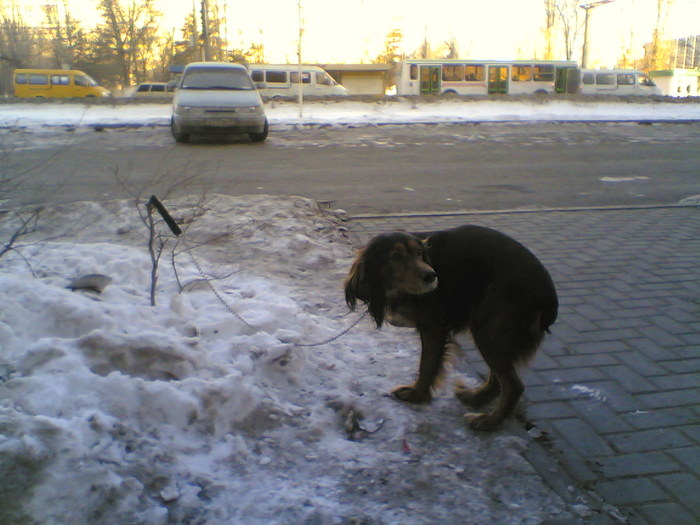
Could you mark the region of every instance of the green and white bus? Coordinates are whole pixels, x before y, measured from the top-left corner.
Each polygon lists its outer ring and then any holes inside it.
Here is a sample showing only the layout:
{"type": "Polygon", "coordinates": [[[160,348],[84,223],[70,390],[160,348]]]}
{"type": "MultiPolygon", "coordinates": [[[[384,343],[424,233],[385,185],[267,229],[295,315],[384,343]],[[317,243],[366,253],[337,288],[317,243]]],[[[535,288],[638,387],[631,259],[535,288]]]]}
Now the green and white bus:
{"type": "Polygon", "coordinates": [[[557,93],[573,92],[578,86],[567,87],[570,71],[576,70],[578,65],[573,61],[535,60],[524,60],[504,61],[498,60],[411,59],[401,62],[396,85],[398,95],[438,95],[442,94],[475,95],[507,94],[511,95],[557,93]]]}

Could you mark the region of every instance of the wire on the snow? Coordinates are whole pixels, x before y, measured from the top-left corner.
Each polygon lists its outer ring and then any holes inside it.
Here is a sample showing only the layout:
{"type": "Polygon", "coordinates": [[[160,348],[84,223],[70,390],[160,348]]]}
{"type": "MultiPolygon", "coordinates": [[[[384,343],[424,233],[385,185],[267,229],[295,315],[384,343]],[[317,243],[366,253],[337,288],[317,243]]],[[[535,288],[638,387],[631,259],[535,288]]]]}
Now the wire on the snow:
{"type": "MultiPolygon", "coordinates": [[[[195,267],[203,279],[207,284],[213,293],[226,309],[230,313],[237,319],[249,328],[257,332],[261,331],[245,319],[226,302],[212,283],[210,278],[205,274],[194,254],[191,250],[187,250],[195,267]]],[[[164,206],[155,195],[152,195],[147,205],[148,208],[154,207],[159,213],[170,229],[175,236],[181,236],[183,232],[164,206]]],[[[317,347],[332,343],[348,333],[363,319],[368,315],[369,311],[367,310],[348,327],[339,333],[325,340],[314,343],[302,343],[280,340],[282,343],[291,344],[296,347],[317,347]]],[[[181,237],[186,241],[186,236],[181,237]]]]}
{"type": "MultiPolygon", "coordinates": [[[[230,313],[241,322],[251,329],[259,332],[260,330],[244,318],[228,304],[214,286],[209,277],[205,274],[196,258],[190,249],[188,253],[195,267],[203,279],[216,297],[226,309],[230,313]]],[[[312,343],[299,343],[280,339],[281,342],[291,344],[296,347],[317,347],[332,343],[344,336],[354,328],[369,314],[369,310],[365,310],[365,312],[359,317],[348,327],[339,333],[323,341],[312,343]]]]}

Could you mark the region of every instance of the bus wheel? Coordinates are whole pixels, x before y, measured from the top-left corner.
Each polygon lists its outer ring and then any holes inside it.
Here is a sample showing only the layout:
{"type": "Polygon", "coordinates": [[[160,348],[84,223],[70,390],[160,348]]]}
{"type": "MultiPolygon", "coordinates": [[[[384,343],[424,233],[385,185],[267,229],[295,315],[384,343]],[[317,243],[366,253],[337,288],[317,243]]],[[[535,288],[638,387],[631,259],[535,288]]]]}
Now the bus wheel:
{"type": "Polygon", "coordinates": [[[443,92],[443,96],[444,95],[452,96],[457,95],[457,92],[453,90],[450,89],[443,92]]]}
{"type": "Polygon", "coordinates": [[[549,92],[543,89],[540,89],[534,92],[536,93],[534,94],[539,95],[545,95],[549,94],[549,92]]]}

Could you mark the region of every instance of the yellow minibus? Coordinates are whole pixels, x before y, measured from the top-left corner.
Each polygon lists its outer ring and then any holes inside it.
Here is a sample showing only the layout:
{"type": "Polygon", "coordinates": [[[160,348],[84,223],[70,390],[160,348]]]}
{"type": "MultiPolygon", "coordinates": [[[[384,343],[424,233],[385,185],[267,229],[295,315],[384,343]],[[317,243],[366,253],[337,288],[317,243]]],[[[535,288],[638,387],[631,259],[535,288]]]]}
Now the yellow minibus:
{"type": "Polygon", "coordinates": [[[85,73],[78,70],[44,69],[15,69],[13,77],[14,96],[22,98],[57,98],[90,97],[110,97],[110,92],[85,73]]]}

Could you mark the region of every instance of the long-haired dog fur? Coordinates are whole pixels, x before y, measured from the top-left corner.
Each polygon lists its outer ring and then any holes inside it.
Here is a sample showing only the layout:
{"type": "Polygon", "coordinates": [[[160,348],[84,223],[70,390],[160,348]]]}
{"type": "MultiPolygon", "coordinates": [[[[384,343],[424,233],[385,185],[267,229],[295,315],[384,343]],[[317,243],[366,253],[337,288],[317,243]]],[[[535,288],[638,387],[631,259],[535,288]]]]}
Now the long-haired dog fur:
{"type": "Polygon", "coordinates": [[[449,230],[431,233],[424,239],[405,232],[386,233],[375,237],[357,256],[345,281],[345,295],[348,306],[354,311],[358,301],[364,302],[379,329],[385,321],[393,325],[415,327],[419,333],[422,345],[418,377],[414,384],[396,387],[392,393],[400,400],[415,403],[431,402],[432,392],[443,372],[447,344],[456,332],[469,331],[490,372],[485,384],[474,390],[458,385],[456,395],[466,406],[479,407],[499,398],[491,413],[470,413],[466,415],[471,427],[478,430],[495,430],[512,413],[525,388],[515,367],[533,356],[544,336],[557,317],[558,301],[554,284],[545,267],[526,247],[502,233],[485,227],[468,225],[449,230]]]}

